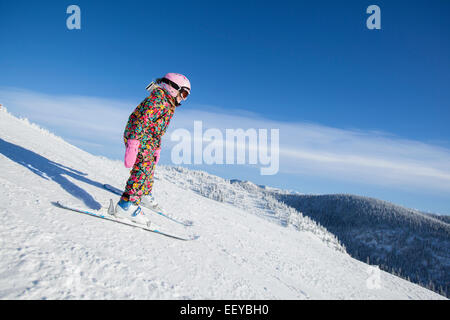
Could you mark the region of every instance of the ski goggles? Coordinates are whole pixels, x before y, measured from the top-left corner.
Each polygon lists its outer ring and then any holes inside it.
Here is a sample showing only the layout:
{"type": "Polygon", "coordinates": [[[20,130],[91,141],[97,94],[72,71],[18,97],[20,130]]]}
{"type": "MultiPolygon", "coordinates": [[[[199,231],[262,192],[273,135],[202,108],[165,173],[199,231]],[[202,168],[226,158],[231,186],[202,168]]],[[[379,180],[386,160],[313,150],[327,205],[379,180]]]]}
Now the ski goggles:
{"type": "Polygon", "coordinates": [[[180,95],[183,100],[186,100],[188,96],[190,93],[190,88],[186,87],[185,86],[181,87],[179,85],[172,81],[168,79],[164,78],[162,78],[161,81],[162,82],[167,84],[171,86],[178,91],[180,95]]]}
{"type": "Polygon", "coordinates": [[[184,101],[185,100],[186,100],[188,96],[190,93],[189,89],[185,87],[182,87],[179,91],[180,95],[184,101]]]}

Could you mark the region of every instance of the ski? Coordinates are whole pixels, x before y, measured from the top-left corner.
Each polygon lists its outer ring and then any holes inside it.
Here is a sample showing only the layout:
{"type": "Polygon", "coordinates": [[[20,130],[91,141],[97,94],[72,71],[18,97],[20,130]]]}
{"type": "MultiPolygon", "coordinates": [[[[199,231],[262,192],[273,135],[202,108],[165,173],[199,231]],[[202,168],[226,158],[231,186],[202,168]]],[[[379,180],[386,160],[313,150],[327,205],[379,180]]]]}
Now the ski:
{"type": "Polygon", "coordinates": [[[168,237],[179,240],[186,241],[195,240],[200,237],[197,235],[192,235],[185,237],[176,235],[163,231],[158,227],[147,226],[140,224],[135,223],[131,221],[124,219],[120,219],[113,216],[109,214],[105,214],[101,212],[102,208],[96,212],[87,210],[79,209],[62,203],[58,201],[59,202],[53,203],[57,207],[71,211],[88,215],[102,219],[126,225],[162,235],[168,237]]]}
{"type": "MultiPolygon", "coordinates": [[[[151,210],[152,212],[164,217],[176,223],[180,224],[184,226],[192,226],[194,221],[181,219],[163,212],[159,209],[161,208],[155,209],[144,207],[142,206],[143,208],[151,210]]],[[[103,187],[107,190],[117,195],[121,196],[123,193],[123,191],[108,184],[104,184],[103,187]]]]}

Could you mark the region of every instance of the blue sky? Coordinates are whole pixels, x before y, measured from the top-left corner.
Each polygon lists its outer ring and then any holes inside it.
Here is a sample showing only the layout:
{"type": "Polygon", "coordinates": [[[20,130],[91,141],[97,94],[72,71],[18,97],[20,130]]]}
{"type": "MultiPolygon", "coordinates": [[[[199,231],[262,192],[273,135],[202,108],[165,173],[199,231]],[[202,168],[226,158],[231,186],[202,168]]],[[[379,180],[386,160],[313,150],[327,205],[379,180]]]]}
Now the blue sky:
{"type": "MultiPolygon", "coordinates": [[[[450,25],[450,1],[294,1],[290,2],[236,1],[73,1],[18,1],[0,2],[0,101],[14,114],[28,117],[88,151],[119,159],[123,152],[120,136],[129,113],[145,96],[144,88],[151,80],[168,72],[186,73],[192,83],[192,94],[175,116],[172,127],[186,127],[195,120],[204,120],[205,126],[222,128],[221,119],[230,119],[231,127],[245,127],[280,128],[280,144],[285,152],[281,154],[280,173],[274,176],[261,176],[256,168],[245,166],[195,166],[200,169],[229,178],[239,178],[307,193],[355,193],[379,198],[422,210],[450,213],[449,181],[450,161],[450,25]],[[81,30],[68,30],[66,9],[71,3],[81,7],[81,30]],[[381,30],[368,30],[366,8],[374,3],[381,8],[381,30]],[[323,154],[333,155],[333,161],[324,160],[323,154]]],[[[167,137],[161,162],[170,165],[170,142],[167,137]]]]}

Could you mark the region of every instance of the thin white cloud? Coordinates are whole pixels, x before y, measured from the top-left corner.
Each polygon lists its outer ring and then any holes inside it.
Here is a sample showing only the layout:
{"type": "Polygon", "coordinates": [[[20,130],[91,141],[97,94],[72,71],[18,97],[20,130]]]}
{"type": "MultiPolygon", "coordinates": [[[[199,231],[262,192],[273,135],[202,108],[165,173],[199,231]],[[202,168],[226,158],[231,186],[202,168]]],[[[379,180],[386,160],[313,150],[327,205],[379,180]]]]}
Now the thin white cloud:
{"type": "Polygon", "coordinates": [[[295,123],[289,123],[264,119],[257,115],[252,115],[247,112],[244,117],[239,110],[219,110],[215,107],[214,112],[185,108],[177,113],[171,129],[173,131],[176,127],[191,128],[194,120],[201,120],[204,128],[220,128],[224,133],[226,128],[241,128],[245,130],[251,128],[280,129],[280,172],[294,174],[307,174],[367,184],[393,186],[409,189],[445,192],[450,192],[450,150],[442,147],[427,144],[422,142],[400,138],[380,131],[348,130],[328,127],[317,124],[301,122],[295,123]]]}
{"type": "MultiPolygon", "coordinates": [[[[444,193],[450,191],[450,150],[445,148],[417,141],[405,139],[381,132],[333,128],[306,122],[287,122],[275,121],[247,111],[226,109],[217,107],[196,106],[187,104],[177,109],[169,130],[163,141],[164,148],[169,148],[175,144],[170,139],[170,133],[177,128],[185,128],[192,133],[194,121],[202,121],[203,129],[216,128],[223,131],[225,140],[225,129],[280,129],[280,165],[279,169],[281,173],[313,175],[372,185],[385,186],[444,193]]],[[[111,148],[123,153],[122,134],[126,121],[137,103],[92,97],[48,95],[25,90],[2,88],[0,92],[0,102],[14,112],[27,117],[31,120],[65,132],[74,141],[84,142],[85,145],[105,145],[104,149],[111,148]]]]}
{"type": "Polygon", "coordinates": [[[24,117],[45,127],[71,141],[76,143],[76,145],[96,154],[106,154],[111,157],[119,157],[114,150],[122,150],[122,140],[123,130],[129,115],[134,108],[133,103],[112,99],[67,95],[52,95],[14,88],[0,88],[0,101],[10,112],[24,117]]]}

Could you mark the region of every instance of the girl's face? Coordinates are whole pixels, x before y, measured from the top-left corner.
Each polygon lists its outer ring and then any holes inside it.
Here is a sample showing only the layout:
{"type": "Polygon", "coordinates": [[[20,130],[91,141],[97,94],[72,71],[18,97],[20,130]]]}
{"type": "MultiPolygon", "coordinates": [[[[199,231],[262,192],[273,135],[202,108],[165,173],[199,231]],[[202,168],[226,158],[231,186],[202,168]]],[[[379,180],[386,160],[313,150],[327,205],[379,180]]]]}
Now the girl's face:
{"type": "Polygon", "coordinates": [[[176,98],[177,104],[180,105],[183,100],[180,95],[179,93],[176,98]]]}
{"type": "Polygon", "coordinates": [[[177,104],[180,105],[182,101],[185,101],[189,95],[191,90],[186,87],[181,87],[181,88],[178,92],[176,99],[177,104]]]}
{"type": "MultiPolygon", "coordinates": [[[[176,98],[176,101],[179,106],[181,103],[182,102],[186,100],[186,99],[183,98],[179,92],[176,98]]],[[[187,96],[186,97],[187,99],[187,96]]]]}

